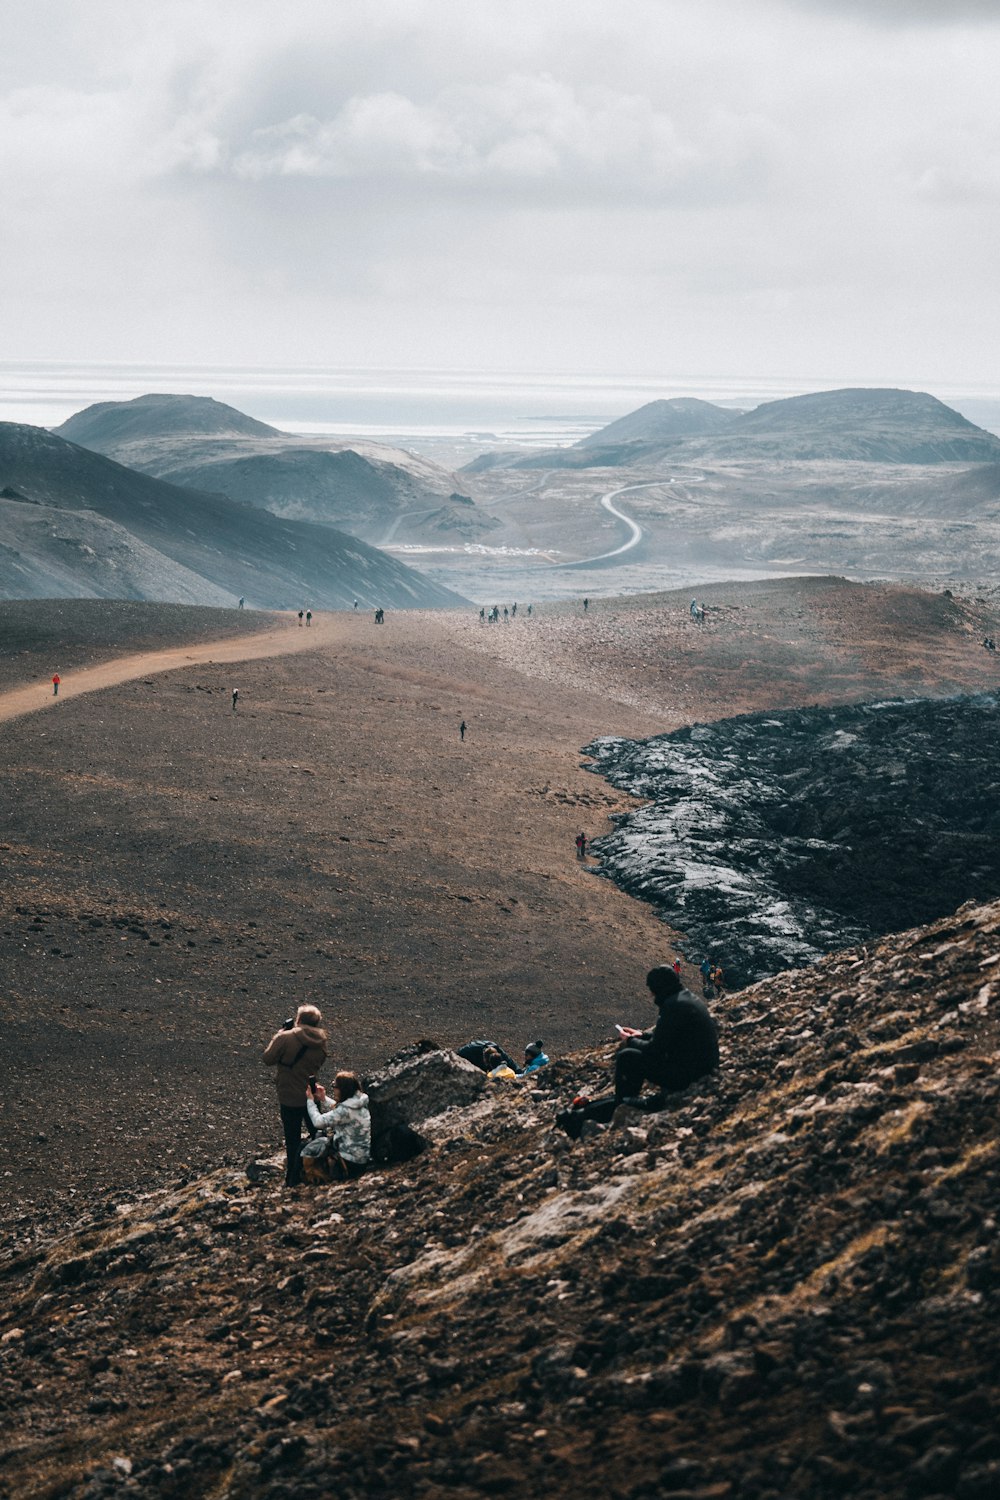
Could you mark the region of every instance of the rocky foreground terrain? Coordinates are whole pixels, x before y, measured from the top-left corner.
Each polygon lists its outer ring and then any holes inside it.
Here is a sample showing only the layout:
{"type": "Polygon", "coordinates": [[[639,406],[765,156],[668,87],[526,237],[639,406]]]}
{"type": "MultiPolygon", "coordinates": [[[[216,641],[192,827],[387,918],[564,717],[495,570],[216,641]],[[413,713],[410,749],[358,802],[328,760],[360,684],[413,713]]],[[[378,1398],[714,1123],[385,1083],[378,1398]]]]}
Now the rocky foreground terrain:
{"type": "Polygon", "coordinates": [[[689,1500],[923,1497],[987,1500],[1000,1486],[997,1317],[1000,1310],[998,1000],[1000,993],[1000,903],[992,903],[758,985],[718,1005],[724,1045],[721,1072],[653,1117],[630,1110],[577,1145],[552,1127],[557,1104],[606,1085],[611,1047],[560,1060],[533,1084],[480,1084],[481,1096],[424,1127],[435,1143],[413,1162],[375,1170],[358,1184],[282,1193],[272,1176],[253,1186],[224,1138],[215,1168],[136,1199],[125,1192],[41,1238],[26,1224],[0,1266],[0,1392],[7,1436],[0,1460],[0,1493],[5,1497],[112,1496],[307,1497],[553,1495],[689,1500]]]}
{"type": "MultiPolygon", "coordinates": [[[[607,1086],[612,1023],[649,1019],[641,974],[676,951],[680,935],[573,856],[576,831],[598,835],[629,801],[581,765],[580,747],[599,734],[637,738],[762,708],[985,691],[996,669],[978,640],[1000,628],[986,603],[813,578],[716,589],[706,629],[691,624],[685,595],[546,607],[492,630],[468,613],[318,617],[300,652],[243,663],[201,661],[92,692],[51,700],[46,642],[30,651],[30,605],[4,617],[17,636],[4,684],[37,682],[42,710],[5,723],[0,1090],[0,1402],[0,1496],[488,1495],[517,1484],[526,1494],[711,1497],[932,1496],[974,1500],[996,1489],[996,984],[1000,907],[985,905],[718,1001],[725,1059],[718,1079],[659,1117],[633,1116],[575,1146],[552,1126],[559,1106],[607,1086]],[[433,1149],[349,1187],[284,1196],[272,1177],[252,1186],[243,1167],[279,1140],[272,1084],[258,1064],[262,1043],[298,999],[321,1001],[336,1060],[367,1073],[421,1035],[452,1047],[487,1027],[512,1049],[540,1033],[556,1062],[531,1088],[514,1084],[421,1127],[433,1149]]],[[[60,633],[80,664],[178,634],[176,611],[61,605],[60,633]]]]}

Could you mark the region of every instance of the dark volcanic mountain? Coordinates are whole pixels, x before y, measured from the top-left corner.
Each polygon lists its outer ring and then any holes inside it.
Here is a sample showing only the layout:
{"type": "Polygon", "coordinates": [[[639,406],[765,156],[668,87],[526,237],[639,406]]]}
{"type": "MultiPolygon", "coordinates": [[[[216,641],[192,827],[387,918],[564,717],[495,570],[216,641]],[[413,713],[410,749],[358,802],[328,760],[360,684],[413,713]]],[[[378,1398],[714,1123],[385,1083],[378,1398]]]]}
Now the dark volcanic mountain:
{"type": "Polygon", "coordinates": [[[59,436],[87,448],[113,455],[123,443],[167,437],[187,436],[206,437],[263,437],[282,436],[278,430],[212,398],[171,394],[148,394],[127,402],[106,402],[93,405],[75,414],[55,430],[59,436]]]}
{"type": "Polygon", "coordinates": [[[737,420],[740,414],[696,398],[656,399],[576,442],[575,448],[597,448],[629,442],[655,443],[722,430],[737,420]]]}
{"type": "Polygon", "coordinates": [[[213,400],[179,395],[152,395],[121,403],[104,403],[77,414],[57,430],[58,434],[139,471],[181,486],[222,493],[287,518],[338,527],[372,543],[425,539],[443,534],[462,540],[474,540],[499,525],[460,490],[458,477],[434,462],[385,445],[284,434],[213,400]]]}
{"type": "Polygon", "coordinates": [[[918,464],[1000,461],[1000,439],[976,426],[930,394],[891,389],[845,389],[805,395],[767,403],[738,418],[726,431],[687,446],[692,456],[719,459],[833,460],[918,464]]]}
{"type": "Polygon", "coordinates": [[[0,550],[0,597],[119,597],[230,605],[240,596],[260,608],[290,608],[305,602],[316,608],[347,607],[355,600],[392,607],[450,607],[460,602],[459,597],[355,538],[325,526],[278,519],[265,510],[220,495],[178,487],[138,473],[37,427],[0,423],[0,514],[3,518],[5,544],[0,550]]]}
{"type": "Polygon", "coordinates": [[[1000,463],[1000,438],[974,424],[930,394],[891,389],[845,389],[810,394],[766,403],[747,413],[730,413],[704,402],[650,403],[570,448],[532,453],[489,455],[467,467],[469,473],[494,467],[549,468],[617,467],[667,458],[671,462],[707,464],[738,462],[788,463],[817,461],[899,465],[992,464],[1000,463]],[[659,407],[705,408],[696,419],[707,422],[699,431],[682,425],[689,419],[681,412],[668,421],[660,421],[659,407]],[[716,411],[721,420],[705,418],[716,411]]]}

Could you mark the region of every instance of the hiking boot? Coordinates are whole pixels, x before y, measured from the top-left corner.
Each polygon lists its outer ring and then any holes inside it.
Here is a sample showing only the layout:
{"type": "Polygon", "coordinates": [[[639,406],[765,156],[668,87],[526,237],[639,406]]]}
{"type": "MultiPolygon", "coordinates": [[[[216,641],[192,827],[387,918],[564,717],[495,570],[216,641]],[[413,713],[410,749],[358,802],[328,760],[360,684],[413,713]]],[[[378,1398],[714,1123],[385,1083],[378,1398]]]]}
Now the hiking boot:
{"type": "Polygon", "coordinates": [[[628,1097],[621,1100],[617,1106],[611,1121],[611,1128],[618,1129],[633,1124],[635,1115],[644,1113],[644,1104],[638,1097],[628,1097]]]}

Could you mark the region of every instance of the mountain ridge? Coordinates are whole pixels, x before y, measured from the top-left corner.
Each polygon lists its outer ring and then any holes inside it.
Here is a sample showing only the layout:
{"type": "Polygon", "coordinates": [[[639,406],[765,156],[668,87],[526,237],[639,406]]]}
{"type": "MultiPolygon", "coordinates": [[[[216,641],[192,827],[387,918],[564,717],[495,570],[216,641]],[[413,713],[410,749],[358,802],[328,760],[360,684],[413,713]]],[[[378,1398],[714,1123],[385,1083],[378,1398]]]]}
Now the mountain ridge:
{"type": "Polygon", "coordinates": [[[282,433],[210,398],[162,395],[88,407],[54,430],[57,434],[140,472],[179,486],[227,494],[232,500],[245,501],[285,518],[332,526],[376,545],[388,534],[403,540],[448,533],[474,541],[500,524],[477,508],[471,497],[462,492],[457,476],[433,461],[381,443],[282,433]]]}
{"type": "Polygon", "coordinates": [[[211,397],[165,393],[150,393],[130,400],[96,403],[76,413],[53,430],[59,436],[83,446],[103,452],[123,443],[160,436],[282,436],[279,430],[211,397]]]}
{"type": "Polygon", "coordinates": [[[0,594],[16,598],[24,587],[118,597],[126,568],[101,552],[110,540],[128,556],[128,537],[137,539],[135,566],[126,585],[129,597],[169,598],[171,587],[182,588],[182,602],[231,605],[241,595],[258,608],[291,608],[306,599],[313,608],[350,607],[355,599],[395,607],[455,607],[460,598],[355,537],[312,523],[277,518],[254,506],[222,495],[182,488],[142,474],[40,428],[0,422],[0,486],[22,497],[0,499],[0,508],[28,551],[0,558],[0,594]],[[43,506],[60,527],[68,514],[72,534],[64,547],[44,526],[36,507],[43,506]],[[157,557],[167,561],[157,572],[157,557]]]}
{"type": "Polygon", "coordinates": [[[567,449],[506,458],[501,461],[514,468],[607,466],[615,467],[669,457],[670,461],[695,463],[833,461],[895,464],[990,463],[1000,462],[1000,440],[930,394],[894,388],[860,387],[810,393],[769,402],[724,421],[716,431],[699,434],[655,434],[655,417],[648,425],[642,415],[660,403],[650,403],[567,449]],[[641,435],[632,438],[624,435],[633,430],[641,435]]]}

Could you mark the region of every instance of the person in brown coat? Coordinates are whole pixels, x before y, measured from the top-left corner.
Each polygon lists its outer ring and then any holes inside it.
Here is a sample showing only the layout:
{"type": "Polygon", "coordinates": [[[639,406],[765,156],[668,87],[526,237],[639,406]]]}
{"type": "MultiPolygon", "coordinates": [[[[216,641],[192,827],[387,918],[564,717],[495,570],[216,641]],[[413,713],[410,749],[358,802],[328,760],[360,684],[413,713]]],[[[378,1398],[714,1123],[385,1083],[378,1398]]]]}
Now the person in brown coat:
{"type": "Polygon", "coordinates": [[[295,1187],[301,1182],[301,1131],[304,1124],[311,1138],[315,1132],[309,1120],[306,1105],[308,1079],[315,1075],[327,1056],[327,1035],[322,1026],[322,1015],[316,1007],[307,1004],[299,1007],[293,1020],[289,1020],[272,1038],[263,1052],[263,1063],[276,1068],[276,1083],[286,1149],[286,1186],[295,1187]]]}

